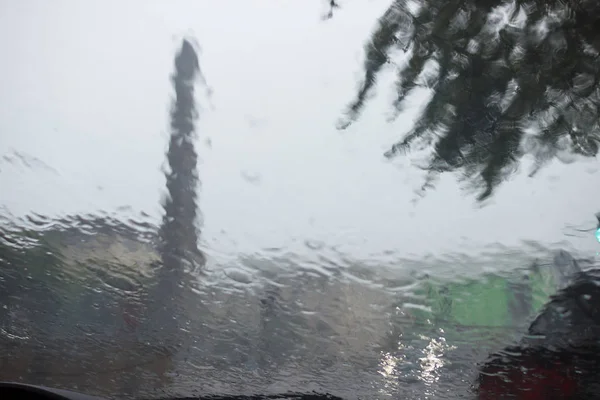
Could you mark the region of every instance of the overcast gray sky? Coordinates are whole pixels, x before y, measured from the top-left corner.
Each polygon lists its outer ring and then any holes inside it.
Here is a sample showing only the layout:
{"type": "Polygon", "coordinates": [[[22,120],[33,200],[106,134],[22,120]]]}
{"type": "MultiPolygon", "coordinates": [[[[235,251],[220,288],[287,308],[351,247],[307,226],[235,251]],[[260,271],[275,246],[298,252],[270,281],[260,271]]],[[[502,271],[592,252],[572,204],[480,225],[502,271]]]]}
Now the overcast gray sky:
{"type": "Polygon", "coordinates": [[[203,110],[198,125],[198,151],[202,159],[200,207],[204,215],[203,245],[212,255],[259,251],[264,248],[282,247],[296,252],[308,251],[305,240],[333,247],[354,257],[375,257],[385,251],[408,257],[455,252],[477,252],[497,243],[516,247],[525,239],[547,244],[565,240],[584,252],[599,250],[591,232],[578,238],[565,236],[575,227],[592,228],[600,194],[597,159],[566,165],[556,162],[531,180],[524,165],[511,182],[502,185],[490,203],[481,208],[450,174],[422,199],[415,194],[424,176],[408,159],[386,162],[381,153],[411,127],[417,106],[391,124],[385,123],[390,104],[392,73],[380,83],[377,95],[358,123],[342,133],[334,128],[337,119],[351,97],[360,77],[363,45],[375,21],[388,4],[386,0],[347,0],[332,21],[320,21],[324,3],[317,0],[193,0],[185,1],[113,0],[100,2],[25,0],[0,2],[0,156],[13,157],[12,162],[0,158],[0,215],[20,218],[30,212],[51,216],[102,211],[126,216],[148,213],[158,222],[164,179],[161,170],[167,145],[168,110],[172,94],[170,80],[174,53],[185,35],[194,37],[201,47],[201,68],[213,93],[211,98],[200,84],[197,98],[203,110]],[[24,155],[28,164],[14,160],[14,152],[24,155]]]}

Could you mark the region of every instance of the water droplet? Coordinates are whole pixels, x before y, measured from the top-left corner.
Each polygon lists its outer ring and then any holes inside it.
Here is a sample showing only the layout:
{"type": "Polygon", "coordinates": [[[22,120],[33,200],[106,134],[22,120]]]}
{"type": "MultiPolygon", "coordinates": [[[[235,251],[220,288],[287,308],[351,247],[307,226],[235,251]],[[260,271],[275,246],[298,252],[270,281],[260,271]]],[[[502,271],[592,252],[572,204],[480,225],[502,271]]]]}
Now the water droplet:
{"type": "Polygon", "coordinates": [[[260,174],[255,172],[249,171],[241,171],[241,175],[243,179],[252,184],[259,184],[261,180],[261,178],[260,174]]]}

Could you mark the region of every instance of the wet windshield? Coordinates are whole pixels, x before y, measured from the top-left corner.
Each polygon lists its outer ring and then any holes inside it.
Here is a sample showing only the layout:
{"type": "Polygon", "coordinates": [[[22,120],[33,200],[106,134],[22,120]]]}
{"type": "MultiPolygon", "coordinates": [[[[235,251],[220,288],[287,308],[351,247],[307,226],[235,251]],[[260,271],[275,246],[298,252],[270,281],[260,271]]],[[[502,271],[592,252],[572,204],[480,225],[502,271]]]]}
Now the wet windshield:
{"type": "Polygon", "coordinates": [[[326,392],[344,398],[502,398],[497,394],[535,387],[522,371],[542,364],[547,387],[571,398],[592,392],[596,361],[571,349],[594,345],[600,337],[600,293],[596,294],[599,210],[600,74],[600,8],[592,1],[486,1],[410,0],[94,2],[28,0],[1,5],[0,122],[0,380],[49,386],[112,398],[143,398],[326,392]],[[500,383],[492,377],[507,365],[515,365],[500,383]],[[584,376],[575,383],[554,378],[556,364],[561,377],[584,376]]]}

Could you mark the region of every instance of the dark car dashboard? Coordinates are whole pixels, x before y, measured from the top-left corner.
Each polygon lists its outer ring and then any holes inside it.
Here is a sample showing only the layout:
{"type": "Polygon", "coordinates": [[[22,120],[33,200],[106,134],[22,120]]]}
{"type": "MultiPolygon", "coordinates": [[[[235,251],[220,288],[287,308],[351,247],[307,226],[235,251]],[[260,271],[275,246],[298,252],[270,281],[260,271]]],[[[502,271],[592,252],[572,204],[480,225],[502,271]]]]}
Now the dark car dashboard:
{"type": "MultiPolygon", "coordinates": [[[[42,400],[106,400],[100,397],[92,396],[65,390],[11,382],[0,382],[0,399],[5,400],[19,399],[42,400]]],[[[311,393],[284,393],[286,394],[268,395],[225,396],[208,396],[196,397],[178,398],[175,400],[190,400],[194,399],[203,400],[275,400],[279,399],[286,400],[343,400],[340,398],[329,394],[311,393]]]]}

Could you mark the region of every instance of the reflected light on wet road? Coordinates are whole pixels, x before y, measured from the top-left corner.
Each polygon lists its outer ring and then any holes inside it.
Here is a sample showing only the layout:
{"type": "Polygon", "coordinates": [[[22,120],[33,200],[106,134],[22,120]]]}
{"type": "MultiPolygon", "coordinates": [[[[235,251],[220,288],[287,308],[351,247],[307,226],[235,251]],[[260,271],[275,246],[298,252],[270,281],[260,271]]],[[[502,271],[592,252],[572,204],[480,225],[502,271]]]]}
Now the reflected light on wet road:
{"type": "MultiPolygon", "coordinates": [[[[448,345],[445,338],[441,336],[437,338],[430,338],[428,344],[424,350],[425,356],[420,359],[420,364],[421,370],[420,379],[427,384],[426,395],[433,396],[436,392],[435,387],[440,378],[441,370],[445,364],[444,357],[446,352],[456,349],[456,347],[448,345]]],[[[423,341],[428,339],[426,337],[422,337],[423,341]]],[[[443,330],[441,328],[439,332],[443,334],[443,330]]]]}

